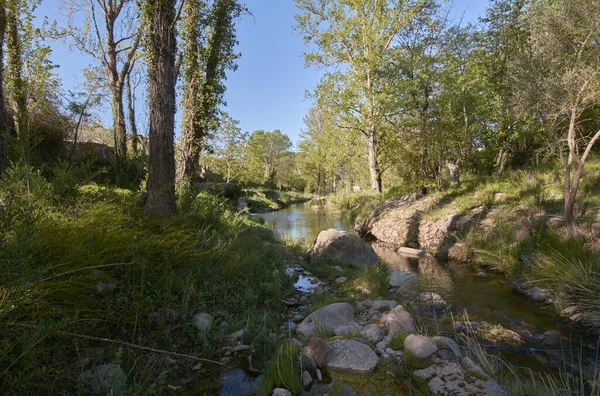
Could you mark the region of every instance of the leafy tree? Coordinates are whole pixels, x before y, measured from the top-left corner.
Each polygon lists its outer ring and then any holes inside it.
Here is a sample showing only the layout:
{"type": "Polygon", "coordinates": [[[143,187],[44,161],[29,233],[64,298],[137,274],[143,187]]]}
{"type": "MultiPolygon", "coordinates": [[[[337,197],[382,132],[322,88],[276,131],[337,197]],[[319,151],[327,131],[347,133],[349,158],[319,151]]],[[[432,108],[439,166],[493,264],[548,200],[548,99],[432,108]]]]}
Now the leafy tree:
{"type": "Polygon", "coordinates": [[[233,119],[226,113],[222,113],[220,122],[214,134],[210,135],[207,141],[207,146],[210,154],[204,155],[203,162],[211,168],[213,172],[221,174],[226,182],[230,182],[240,177],[246,171],[246,167],[243,160],[248,139],[248,133],[243,133],[238,126],[239,121],[233,119]]]}
{"type": "Polygon", "coordinates": [[[146,204],[149,212],[158,215],[166,216],[174,214],[176,210],[175,183],[174,136],[175,118],[175,100],[176,74],[175,61],[177,48],[176,35],[176,0],[146,0],[140,3],[143,23],[153,27],[146,32],[144,43],[148,76],[149,132],[149,160],[147,190],[148,195],[146,204]]]}
{"type": "Polygon", "coordinates": [[[223,100],[225,89],[223,82],[229,69],[235,70],[237,56],[232,52],[237,42],[235,36],[235,19],[239,17],[243,7],[235,0],[215,0],[209,13],[205,8],[205,3],[195,0],[185,2],[184,24],[183,73],[184,85],[182,133],[180,155],[177,172],[177,179],[181,179],[184,175],[193,175],[200,151],[210,131],[215,130],[218,124],[218,109],[223,100]],[[208,28],[208,36],[203,33],[208,28]]]}
{"type": "Polygon", "coordinates": [[[521,86],[535,88],[525,90],[524,95],[530,94],[533,112],[537,110],[549,116],[566,139],[569,152],[564,179],[564,213],[568,235],[573,236],[581,232],[577,225],[574,213],[574,207],[585,163],[591,152],[593,146],[600,137],[600,130],[596,122],[591,122],[585,115],[588,110],[596,108],[600,99],[600,27],[598,20],[600,13],[600,2],[596,0],[556,0],[536,2],[528,11],[526,20],[531,28],[532,51],[523,55],[528,60],[526,73],[521,74],[521,86]]]}
{"type": "Polygon", "coordinates": [[[293,145],[288,136],[284,134],[279,130],[275,130],[271,132],[262,130],[256,130],[251,134],[246,147],[245,160],[249,169],[249,173],[248,177],[252,181],[261,183],[274,182],[278,171],[282,168],[286,159],[290,160],[289,151],[293,145]]]}
{"type": "Polygon", "coordinates": [[[307,63],[327,68],[337,66],[335,70],[326,72],[318,93],[325,93],[332,105],[347,116],[344,127],[351,129],[364,135],[366,139],[369,169],[371,177],[371,189],[376,192],[382,191],[382,170],[379,163],[380,145],[385,136],[386,129],[381,127],[387,115],[394,111],[387,106],[391,94],[383,70],[388,63],[391,50],[397,45],[398,35],[411,19],[430,2],[423,0],[367,0],[363,1],[343,0],[328,1],[324,0],[296,0],[297,8],[302,12],[296,15],[297,29],[302,33],[307,44],[314,43],[315,49],[307,53],[305,57],[307,63]]]}
{"type": "Polygon", "coordinates": [[[28,142],[27,123],[27,96],[25,80],[23,78],[22,40],[20,36],[20,29],[21,11],[22,5],[20,0],[6,0],[6,28],[7,82],[8,87],[11,93],[12,106],[15,117],[15,128],[17,138],[23,143],[25,147],[29,146],[28,142]]]}

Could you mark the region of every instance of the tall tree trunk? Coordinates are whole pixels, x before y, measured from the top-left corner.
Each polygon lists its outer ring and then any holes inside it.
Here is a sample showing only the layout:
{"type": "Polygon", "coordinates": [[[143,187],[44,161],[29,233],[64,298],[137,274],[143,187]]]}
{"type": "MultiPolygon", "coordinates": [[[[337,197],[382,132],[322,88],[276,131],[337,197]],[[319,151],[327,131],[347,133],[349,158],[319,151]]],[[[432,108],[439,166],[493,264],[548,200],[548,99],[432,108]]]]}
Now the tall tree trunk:
{"type": "Polygon", "coordinates": [[[381,193],[382,189],[382,183],[381,172],[379,167],[378,156],[378,146],[377,137],[375,132],[374,127],[369,127],[367,138],[368,140],[368,161],[370,174],[371,186],[371,190],[377,193],[381,193]]]}
{"type": "Polygon", "coordinates": [[[117,85],[112,87],[111,90],[112,95],[111,102],[113,121],[115,153],[118,164],[121,171],[125,169],[126,160],[127,158],[126,129],[125,116],[123,102],[123,89],[117,82],[117,85]]]}
{"type": "Polygon", "coordinates": [[[6,17],[5,0],[0,0],[0,178],[6,169],[8,164],[8,136],[10,131],[5,99],[4,92],[4,81],[5,73],[3,59],[4,61],[4,43],[6,27],[6,17]]]}
{"type": "Polygon", "coordinates": [[[136,122],[135,103],[136,98],[135,93],[132,89],[131,82],[131,73],[128,73],[126,82],[127,98],[128,115],[129,127],[131,135],[132,145],[131,143],[132,153],[134,157],[136,157],[138,148],[138,135],[136,122]]]}
{"type": "Polygon", "coordinates": [[[158,215],[172,215],[176,212],[175,184],[174,135],[176,71],[175,67],[176,49],[175,21],[176,15],[176,0],[164,0],[157,2],[150,0],[145,0],[142,6],[145,20],[151,28],[147,31],[146,52],[148,69],[149,135],[150,145],[147,189],[148,193],[147,208],[151,213],[158,215]]]}
{"type": "Polygon", "coordinates": [[[22,58],[22,50],[19,35],[19,22],[20,18],[18,4],[18,0],[7,0],[6,13],[6,27],[7,77],[12,90],[13,106],[15,117],[15,124],[16,134],[26,152],[30,149],[29,135],[27,131],[27,125],[28,121],[27,116],[26,87],[22,75],[22,69],[23,65],[22,58]]]}

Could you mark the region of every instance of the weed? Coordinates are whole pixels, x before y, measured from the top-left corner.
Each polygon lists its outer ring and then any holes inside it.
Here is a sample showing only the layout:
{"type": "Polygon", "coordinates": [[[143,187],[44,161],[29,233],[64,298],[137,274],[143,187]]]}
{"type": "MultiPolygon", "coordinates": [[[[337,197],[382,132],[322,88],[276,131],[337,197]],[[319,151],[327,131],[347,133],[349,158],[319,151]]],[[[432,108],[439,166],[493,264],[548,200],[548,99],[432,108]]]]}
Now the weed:
{"type": "Polygon", "coordinates": [[[289,390],[294,394],[298,394],[301,389],[301,368],[299,356],[300,352],[300,347],[290,341],[286,341],[277,347],[276,352],[269,364],[265,367],[263,378],[257,393],[259,396],[264,395],[270,395],[273,388],[284,388],[289,390]]]}

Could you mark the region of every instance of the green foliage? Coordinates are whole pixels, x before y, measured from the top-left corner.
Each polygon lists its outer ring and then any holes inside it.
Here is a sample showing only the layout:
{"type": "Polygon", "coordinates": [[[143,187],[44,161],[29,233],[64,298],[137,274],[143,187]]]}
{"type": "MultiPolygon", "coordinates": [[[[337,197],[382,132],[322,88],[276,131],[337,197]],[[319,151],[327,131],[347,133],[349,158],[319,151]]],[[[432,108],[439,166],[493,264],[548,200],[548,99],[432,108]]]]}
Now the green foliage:
{"type": "MultiPolygon", "coordinates": [[[[280,326],[275,315],[283,309],[280,302],[291,289],[291,281],[284,273],[277,245],[263,245],[243,217],[235,216],[221,199],[205,193],[197,194],[186,212],[169,219],[158,219],[147,216],[135,205],[140,196],[130,191],[94,185],[82,186],[75,197],[67,196],[73,202],[71,210],[56,202],[51,185],[34,169],[23,166],[11,169],[2,182],[2,248],[0,252],[3,268],[0,272],[0,330],[3,335],[0,347],[1,388],[10,393],[45,393],[48,375],[59,379],[59,389],[68,393],[76,388],[79,361],[97,362],[114,355],[114,344],[72,339],[66,332],[130,342],[129,334],[137,334],[134,343],[174,352],[193,344],[205,357],[213,355],[226,334],[246,327],[259,353],[266,357],[270,350],[269,342],[258,335],[280,326]],[[199,311],[211,312],[215,318],[216,327],[200,337],[191,322],[192,315],[199,311]],[[117,286],[99,293],[94,290],[98,281],[117,286]]],[[[160,374],[160,367],[150,364],[153,355],[127,348],[128,361],[137,361],[126,383],[146,391],[160,374]]]]}
{"type": "Polygon", "coordinates": [[[393,349],[394,350],[403,350],[404,348],[404,341],[408,335],[408,333],[404,332],[400,332],[394,336],[390,342],[389,347],[393,349]]]}
{"type": "Polygon", "coordinates": [[[295,395],[301,391],[301,377],[300,354],[300,347],[291,341],[286,341],[277,348],[276,352],[271,361],[265,369],[261,384],[257,394],[266,396],[271,394],[273,388],[282,388],[290,390],[295,395]]]}

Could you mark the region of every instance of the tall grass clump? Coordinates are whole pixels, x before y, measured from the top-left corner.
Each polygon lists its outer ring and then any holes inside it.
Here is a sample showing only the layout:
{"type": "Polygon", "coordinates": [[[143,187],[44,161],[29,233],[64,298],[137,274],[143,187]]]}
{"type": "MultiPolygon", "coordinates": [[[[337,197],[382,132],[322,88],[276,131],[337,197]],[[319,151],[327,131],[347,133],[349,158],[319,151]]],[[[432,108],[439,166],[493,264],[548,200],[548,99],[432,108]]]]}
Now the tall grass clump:
{"type": "Polygon", "coordinates": [[[274,388],[283,388],[288,390],[294,395],[299,394],[301,390],[301,373],[302,368],[300,356],[300,347],[290,341],[286,341],[278,346],[275,354],[269,364],[265,367],[263,378],[257,393],[260,396],[269,396],[274,388]]]}

